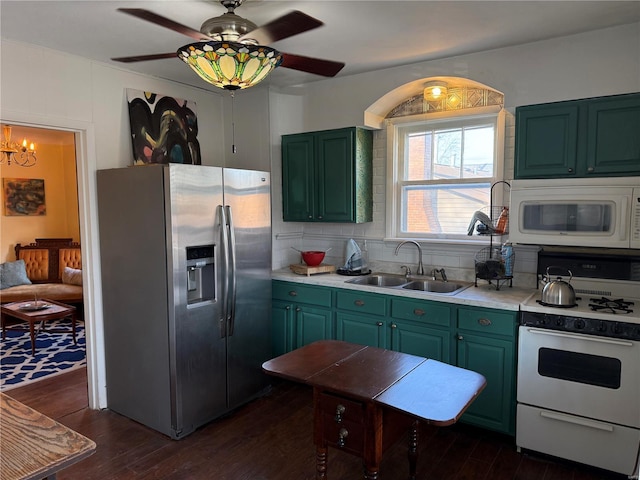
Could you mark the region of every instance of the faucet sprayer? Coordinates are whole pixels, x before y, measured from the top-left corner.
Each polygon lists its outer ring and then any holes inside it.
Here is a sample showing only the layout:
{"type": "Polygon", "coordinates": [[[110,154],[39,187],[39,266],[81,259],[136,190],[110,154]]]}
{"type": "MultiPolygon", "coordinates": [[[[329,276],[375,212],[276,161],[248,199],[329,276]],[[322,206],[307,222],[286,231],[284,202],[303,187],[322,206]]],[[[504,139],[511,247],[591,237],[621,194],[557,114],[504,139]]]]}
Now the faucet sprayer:
{"type": "Polygon", "coordinates": [[[432,276],[433,280],[437,280],[436,276],[438,273],[441,274],[443,282],[447,282],[448,280],[444,268],[440,268],[442,269],[433,269],[432,272],[432,276]]]}

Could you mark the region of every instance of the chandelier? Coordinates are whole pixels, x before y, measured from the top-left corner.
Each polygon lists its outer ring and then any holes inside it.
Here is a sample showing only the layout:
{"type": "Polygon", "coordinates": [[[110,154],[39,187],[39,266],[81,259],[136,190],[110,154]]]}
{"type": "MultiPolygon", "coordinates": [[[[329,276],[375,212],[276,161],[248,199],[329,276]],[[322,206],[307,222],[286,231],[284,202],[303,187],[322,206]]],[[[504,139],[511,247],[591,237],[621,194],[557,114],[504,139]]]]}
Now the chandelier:
{"type": "Polygon", "coordinates": [[[0,165],[6,161],[7,165],[11,165],[12,162],[23,167],[30,167],[35,165],[37,161],[35,146],[33,143],[28,143],[26,137],[20,145],[20,143],[11,141],[11,131],[12,127],[9,125],[2,125],[3,135],[3,139],[1,142],[0,154],[1,152],[0,165]]]}

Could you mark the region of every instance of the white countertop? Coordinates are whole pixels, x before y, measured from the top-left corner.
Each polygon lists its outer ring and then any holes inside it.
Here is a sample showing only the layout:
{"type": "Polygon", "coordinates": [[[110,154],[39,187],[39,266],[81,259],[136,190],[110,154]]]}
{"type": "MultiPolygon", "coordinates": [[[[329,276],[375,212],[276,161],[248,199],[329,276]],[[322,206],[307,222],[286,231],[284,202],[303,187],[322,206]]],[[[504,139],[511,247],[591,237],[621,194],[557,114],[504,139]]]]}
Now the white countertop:
{"type": "MultiPolygon", "coordinates": [[[[389,295],[458,304],[515,311],[519,310],[521,304],[538,290],[531,288],[510,287],[506,285],[501,285],[500,290],[496,290],[494,283],[490,285],[483,281],[478,283],[478,288],[473,285],[454,295],[450,295],[395,288],[361,285],[345,283],[355,277],[344,276],[333,273],[324,273],[307,276],[293,273],[288,268],[272,272],[272,279],[299,283],[309,285],[314,285],[339,288],[389,295]]],[[[469,283],[469,282],[455,282],[459,283],[469,283]]]]}

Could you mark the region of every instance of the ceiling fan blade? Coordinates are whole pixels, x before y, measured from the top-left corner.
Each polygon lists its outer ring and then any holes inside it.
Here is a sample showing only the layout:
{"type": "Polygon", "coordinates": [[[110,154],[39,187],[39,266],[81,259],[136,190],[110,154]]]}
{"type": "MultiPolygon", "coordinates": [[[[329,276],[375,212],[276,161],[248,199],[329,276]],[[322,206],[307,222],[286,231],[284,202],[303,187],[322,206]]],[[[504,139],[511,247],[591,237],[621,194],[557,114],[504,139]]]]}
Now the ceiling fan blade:
{"type": "Polygon", "coordinates": [[[118,8],[118,11],[128,14],[149,22],[172,30],[199,41],[202,40],[211,40],[211,38],[197,30],[191,28],[176,22],[167,18],[144,9],[134,8],[118,8]]]}
{"type": "Polygon", "coordinates": [[[345,65],[344,63],[290,54],[282,53],[283,60],[280,66],[314,74],[330,77],[335,76],[345,65]]]}
{"type": "Polygon", "coordinates": [[[143,55],[124,57],[111,58],[111,60],[119,62],[128,63],[153,60],[172,58],[177,58],[177,52],[172,52],[170,53],[153,54],[147,55],[143,55]]]}
{"type": "Polygon", "coordinates": [[[260,45],[267,45],[276,41],[290,37],[322,26],[324,23],[316,19],[299,11],[293,11],[257,28],[239,38],[240,42],[250,39],[255,41],[260,45]]]}

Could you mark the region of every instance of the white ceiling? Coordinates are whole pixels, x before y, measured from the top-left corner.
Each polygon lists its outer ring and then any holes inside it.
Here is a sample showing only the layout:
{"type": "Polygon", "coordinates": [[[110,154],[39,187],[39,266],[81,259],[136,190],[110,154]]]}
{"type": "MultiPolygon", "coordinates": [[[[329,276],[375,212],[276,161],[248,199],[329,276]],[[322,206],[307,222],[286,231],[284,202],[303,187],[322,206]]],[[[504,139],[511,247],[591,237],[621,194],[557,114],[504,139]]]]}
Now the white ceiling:
{"type": "MultiPolygon", "coordinates": [[[[346,62],[346,66],[337,76],[342,76],[536,41],[640,21],[640,1],[397,1],[349,1],[329,0],[297,1],[247,0],[235,12],[260,26],[292,10],[300,10],[324,22],[324,26],[272,44],[282,52],[346,62]]],[[[178,58],[126,64],[111,62],[111,57],[171,52],[193,40],[175,32],[116,11],[120,7],[147,9],[197,30],[203,21],[226,12],[217,0],[158,0],[154,1],[82,0],[62,1],[0,0],[0,36],[5,38],[44,46],[138,72],[212,90],[216,89],[200,79],[178,58]]],[[[279,86],[289,86],[324,79],[314,75],[279,67],[264,83],[279,86]]]]}

